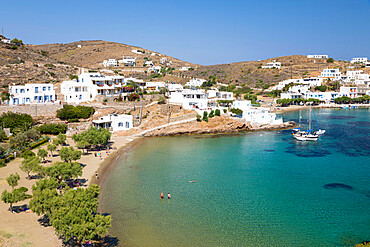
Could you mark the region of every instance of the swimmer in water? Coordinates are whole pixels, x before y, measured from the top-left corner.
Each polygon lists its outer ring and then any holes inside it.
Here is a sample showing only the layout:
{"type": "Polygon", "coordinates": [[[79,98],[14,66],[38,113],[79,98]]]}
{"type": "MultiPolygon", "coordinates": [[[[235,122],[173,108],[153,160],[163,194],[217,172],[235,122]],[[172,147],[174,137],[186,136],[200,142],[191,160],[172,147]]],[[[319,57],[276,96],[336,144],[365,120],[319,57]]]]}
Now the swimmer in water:
{"type": "Polygon", "coordinates": [[[168,199],[171,199],[171,196],[169,192],[168,195],[168,199]]]}
{"type": "Polygon", "coordinates": [[[163,192],[161,192],[161,199],[165,198],[164,197],[163,192]]]}

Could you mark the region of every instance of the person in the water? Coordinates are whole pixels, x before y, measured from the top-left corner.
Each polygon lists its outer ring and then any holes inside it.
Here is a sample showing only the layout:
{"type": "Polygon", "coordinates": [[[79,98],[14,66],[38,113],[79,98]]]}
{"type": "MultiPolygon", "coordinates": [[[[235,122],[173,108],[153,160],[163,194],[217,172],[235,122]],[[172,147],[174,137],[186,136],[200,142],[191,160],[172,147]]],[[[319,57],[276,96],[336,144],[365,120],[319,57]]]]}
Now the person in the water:
{"type": "Polygon", "coordinates": [[[171,196],[169,192],[168,195],[168,199],[171,199],[171,196]]]}
{"type": "Polygon", "coordinates": [[[165,198],[164,197],[163,192],[161,192],[161,199],[165,198]]]}

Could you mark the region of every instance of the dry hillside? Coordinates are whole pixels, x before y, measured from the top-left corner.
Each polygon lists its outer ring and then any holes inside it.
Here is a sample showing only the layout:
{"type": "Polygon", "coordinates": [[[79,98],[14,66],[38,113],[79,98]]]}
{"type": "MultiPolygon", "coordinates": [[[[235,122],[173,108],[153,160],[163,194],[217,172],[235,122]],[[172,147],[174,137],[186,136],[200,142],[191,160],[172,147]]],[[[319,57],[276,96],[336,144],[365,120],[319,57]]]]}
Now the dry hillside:
{"type": "Polygon", "coordinates": [[[120,60],[124,56],[132,56],[137,58],[137,66],[143,66],[144,58],[152,60],[155,65],[160,65],[159,60],[164,57],[173,62],[172,63],[171,67],[180,67],[184,66],[195,67],[198,65],[191,63],[182,61],[172,57],[142,48],[119,43],[97,40],[92,41],[82,41],[64,44],[56,43],[58,44],[32,45],[28,45],[27,47],[39,52],[42,50],[46,52],[51,57],[57,60],[78,66],[93,68],[103,68],[102,64],[103,60],[112,59],[120,60]],[[131,51],[135,49],[136,50],[145,51],[145,54],[136,54],[131,51]],[[151,55],[151,53],[155,53],[160,55],[151,55]]]}

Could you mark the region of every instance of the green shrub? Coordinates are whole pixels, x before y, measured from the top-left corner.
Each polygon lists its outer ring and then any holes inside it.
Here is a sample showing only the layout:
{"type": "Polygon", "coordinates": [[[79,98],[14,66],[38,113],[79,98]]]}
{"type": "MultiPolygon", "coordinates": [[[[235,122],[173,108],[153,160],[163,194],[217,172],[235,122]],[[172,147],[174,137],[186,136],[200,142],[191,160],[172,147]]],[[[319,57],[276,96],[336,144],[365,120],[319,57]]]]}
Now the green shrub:
{"type": "Polygon", "coordinates": [[[202,118],[198,113],[196,117],[198,122],[201,122],[202,120],[202,118]]]}
{"type": "Polygon", "coordinates": [[[60,133],[64,134],[65,133],[67,128],[66,124],[62,124],[52,123],[50,124],[45,124],[38,127],[38,131],[43,134],[51,134],[56,135],[60,133]]]}
{"type": "Polygon", "coordinates": [[[34,121],[32,117],[30,116],[31,115],[18,113],[10,112],[11,111],[4,113],[0,116],[0,125],[4,128],[10,128],[11,132],[18,128],[19,129],[26,130],[31,126],[34,121]]]}
{"type": "Polygon", "coordinates": [[[221,114],[220,110],[218,109],[216,109],[215,112],[215,116],[220,116],[221,114]]]}
{"type": "Polygon", "coordinates": [[[215,111],[211,110],[208,116],[209,118],[213,118],[214,116],[214,112],[215,111]]]}
{"type": "Polygon", "coordinates": [[[223,109],[224,113],[227,113],[227,109],[223,109]]]}
{"type": "Polygon", "coordinates": [[[208,122],[208,112],[206,111],[204,111],[202,120],[208,122]]]}
{"type": "Polygon", "coordinates": [[[231,112],[237,115],[242,116],[240,115],[244,112],[240,109],[238,108],[233,108],[229,110],[231,111],[231,112]]]}
{"type": "Polygon", "coordinates": [[[29,150],[26,150],[22,152],[21,157],[25,159],[37,156],[35,154],[35,153],[29,150]]]}
{"type": "Polygon", "coordinates": [[[90,117],[95,111],[96,110],[92,107],[84,106],[75,106],[77,107],[70,105],[64,105],[63,108],[58,110],[57,113],[57,117],[63,120],[75,119],[79,119],[81,118],[86,119],[90,117]]]}

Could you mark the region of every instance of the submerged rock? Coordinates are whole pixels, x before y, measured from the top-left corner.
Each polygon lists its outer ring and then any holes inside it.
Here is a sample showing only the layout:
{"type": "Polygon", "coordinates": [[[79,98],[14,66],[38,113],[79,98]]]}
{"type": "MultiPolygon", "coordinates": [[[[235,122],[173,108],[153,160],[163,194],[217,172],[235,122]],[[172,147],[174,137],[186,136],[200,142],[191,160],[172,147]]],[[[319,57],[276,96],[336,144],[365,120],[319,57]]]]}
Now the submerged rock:
{"type": "Polygon", "coordinates": [[[340,183],[332,183],[324,185],[324,188],[327,189],[340,189],[353,190],[353,187],[352,186],[340,183]]]}

